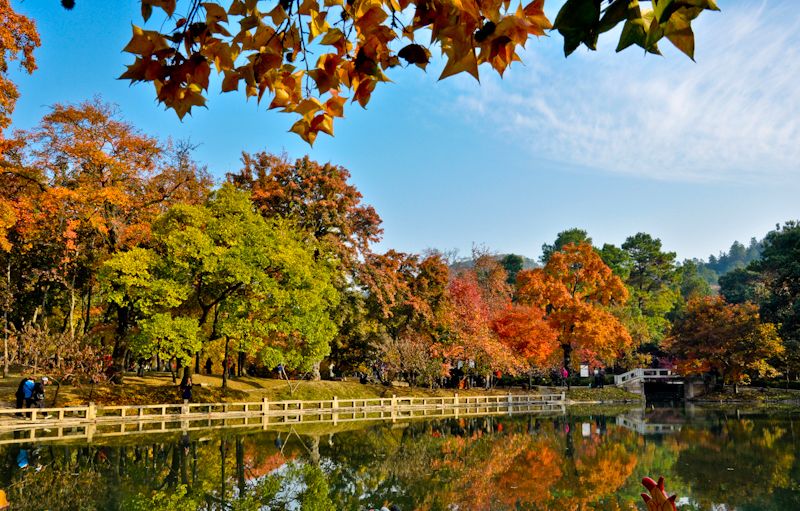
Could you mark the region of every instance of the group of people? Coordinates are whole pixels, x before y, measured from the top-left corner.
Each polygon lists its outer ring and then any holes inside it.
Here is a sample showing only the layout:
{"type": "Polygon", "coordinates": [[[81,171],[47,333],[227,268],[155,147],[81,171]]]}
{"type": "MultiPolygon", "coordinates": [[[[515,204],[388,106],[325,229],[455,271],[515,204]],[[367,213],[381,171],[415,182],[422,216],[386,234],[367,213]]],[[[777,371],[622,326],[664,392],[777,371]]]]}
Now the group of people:
{"type": "Polygon", "coordinates": [[[43,408],[45,401],[45,388],[49,383],[48,377],[44,376],[38,381],[31,376],[27,376],[21,380],[15,395],[16,399],[16,409],[29,408],[43,408]]]}

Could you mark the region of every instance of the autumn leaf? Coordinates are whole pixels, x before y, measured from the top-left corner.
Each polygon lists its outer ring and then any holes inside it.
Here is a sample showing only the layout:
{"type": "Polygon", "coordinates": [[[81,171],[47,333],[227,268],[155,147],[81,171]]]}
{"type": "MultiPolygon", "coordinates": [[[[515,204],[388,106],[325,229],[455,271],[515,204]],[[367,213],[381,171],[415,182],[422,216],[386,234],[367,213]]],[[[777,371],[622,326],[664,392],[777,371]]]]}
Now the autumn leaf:
{"type": "Polygon", "coordinates": [[[409,64],[415,64],[424,70],[430,59],[430,53],[426,48],[418,44],[414,44],[412,43],[402,48],[398,53],[398,57],[402,58],[409,64]]]}
{"type": "Polygon", "coordinates": [[[448,77],[462,72],[466,72],[472,75],[475,79],[479,81],[478,63],[474,51],[469,51],[458,60],[453,56],[449,57],[447,62],[439,78],[441,80],[448,77]]]}
{"type": "Polygon", "coordinates": [[[694,34],[692,30],[690,21],[685,18],[680,11],[676,11],[668,20],[664,29],[664,35],[674,46],[680,50],[694,61],[694,34]]]}

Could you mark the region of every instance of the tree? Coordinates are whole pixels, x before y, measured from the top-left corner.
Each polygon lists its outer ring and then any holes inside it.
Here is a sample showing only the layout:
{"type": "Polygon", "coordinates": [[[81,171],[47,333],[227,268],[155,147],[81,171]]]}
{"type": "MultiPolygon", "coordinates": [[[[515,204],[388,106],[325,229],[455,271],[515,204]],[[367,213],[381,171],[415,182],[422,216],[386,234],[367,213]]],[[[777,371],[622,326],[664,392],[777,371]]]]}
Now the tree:
{"type": "MultiPolygon", "coordinates": [[[[451,280],[449,287],[450,314],[449,323],[449,332],[451,339],[444,343],[443,354],[445,359],[464,362],[464,374],[468,373],[472,365],[478,374],[487,374],[492,370],[515,373],[519,367],[519,358],[510,348],[509,343],[503,343],[491,326],[494,317],[498,315],[499,311],[493,310],[479,281],[478,273],[474,269],[463,271],[451,280]]],[[[510,295],[506,299],[506,307],[510,305],[510,295]]],[[[504,274],[500,282],[505,286],[504,274]]]]}
{"type": "Polygon", "coordinates": [[[599,251],[599,254],[604,263],[611,268],[612,272],[626,282],[630,276],[633,263],[631,256],[628,251],[614,245],[606,243],[599,251]]]}
{"type": "Polygon", "coordinates": [[[763,285],[760,281],[760,276],[758,272],[745,268],[737,268],[719,277],[720,293],[728,303],[739,304],[747,302],[758,303],[764,294],[763,285]]]}
{"type": "MultiPolygon", "coordinates": [[[[385,72],[404,63],[425,69],[430,60],[432,48],[438,46],[447,62],[439,79],[466,71],[478,80],[480,64],[486,64],[502,75],[531,36],[545,36],[548,29],[557,30],[564,38],[564,55],[569,55],[582,44],[594,51],[600,34],[622,24],[617,52],[636,44],[651,53],[659,53],[658,42],[664,37],[693,59],[694,41],[691,23],[703,10],[718,10],[715,0],[664,0],[652,3],[652,9],[642,9],[638,1],[614,0],[603,10],[599,0],[566,0],[552,25],[543,13],[544,0],[534,0],[523,7],[500,2],[474,3],[366,0],[354,2],[282,0],[267,13],[256,0],[229,0],[217,3],[192,0],[184,16],[176,16],[176,0],[140,0],[145,23],[158,8],[167,18],[156,21],[157,30],[146,30],[134,24],[132,38],[124,49],[135,58],[120,78],[154,83],[157,100],[182,117],[194,107],[205,105],[212,69],[223,75],[221,91],[228,92],[242,89],[246,97],[271,97],[270,107],[301,116],[291,129],[311,144],[320,132],[332,135],[334,118],[343,116],[344,92],[349,89],[353,100],[365,107],[378,83],[389,81],[385,72]],[[422,33],[432,35],[430,48],[416,42],[422,33]]],[[[18,52],[4,37],[0,50],[18,52]]],[[[4,0],[5,14],[12,12],[4,0]]]]}
{"type": "MultiPolygon", "coordinates": [[[[134,339],[132,348],[135,354],[146,359],[156,354],[165,360],[177,359],[185,366],[191,361],[194,354],[200,350],[202,345],[197,319],[188,317],[174,317],[168,313],[159,313],[140,321],[140,331],[134,339]]],[[[174,383],[176,380],[176,375],[170,366],[174,383]]]]}
{"type": "Polygon", "coordinates": [[[262,214],[267,218],[278,216],[295,220],[300,228],[307,231],[318,241],[335,255],[346,269],[352,271],[359,257],[369,252],[371,243],[379,241],[382,233],[381,220],[373,207],[361,203],[362,195],[349,181],[350,175],[346,168],[328,163],[320,164],[306,156],[291,162],[287,157],[261,152],[254,154],[243,153],[242,158],[243,167],[237,174],[228,174],[228,180],[239,188],[250,191],[252,200],[262,214]]]}
{"type": "Polygon", "coordinates": [[[739,383],[746,381],[749,376],[773,376],[777,373],[768,360],[780,356],[785,350],[775,325],[770,323],[762,323],[757,306],[751,303],[739,304],[728,304],[721,296],[692,298],[689,302],[686,313],[674,323],[670,336],[667,340],[666,347],[679,361],[679,370],[686,374],[700,374],[713,371],[720,377],[722,384],[733,383],[737,393],[739,383]]]}
{"type": "Polygon", "coordinates": [[[11,118],[19,93],[14,83],[7,77],[10,62],[20,59],[20,67],[29,74],[33,73],[37,67],[33,53],[41,42],[33,21],[26,17],[15,12],[10,5],[10,0],[0,0],[0,157],[8,147],[1,132],[10,125],[11,118]]]}
{"type": "Polygon", "coordinates": [[[390,250],[384,255],[370,254],[362,278],[368,293],[367,306],[370,316],[376,320],[378,327],[373,336],[373,344],[381,360],[386,363],[391,374],[401,376],[411,383],[416,383],[420,377],[430,384],[435,378],[446,375],[443,364],[444,350],[440,343],[447,329],[449,300],[448,295],[449,273],[448,267],[439,255],[431,255],[421,260],[419,256],[402,253],[390,250]]]}
{"type": "Polygon", "coordinates": [[[675,253],[662,251],[661,240],[645,233],[637,233],[636,235],[628,237],[621,247],[628,255],[627,263],[628,277],[624,280],[630,293],[628,323],[636,349],[657,353],[659,344],[669,329],[670,323],[666,316],[673,308],[679,297],[679,292],[676,285],[675,253]]]}
{"type": "Polygon", "coordinates": [[[572,353],[576,351],[581,361],[611,363],[620,352],[631,344],[631,337],[623,325],[608,309],[613,305],[624,304],[628,297],[627,290],[622,282],[601,259],[589,243],[573,244],[569,243],[561,250],[551,254],[544,268],[524,271],[518,275],[517,297],[520,303],[535,306],[545,310],[548,323],[557,333],[558,342],[562,349],[564,367],[572,368],[572,353]]]}
{"type": "Polygon", "coordinates": [[[553,253],[563,250],[567,245],[572,244],[577,245],[585,243],[591,245],[593,240],[588,235],[587,231],[577,228],[573,228],[559,232],[553,244],[542,244],[542,255],[540,259],[542,263],[546,264],[553,253]]]}
{"type": "MultiPolygon", "coordinates": [[[[327,355],[335,329],[328,312],[337,303],[338,295],[331,284],[332,270],[325,262],[314,260],[315,244],[304,235],[278,219],[267,221],[256,211],[247,193],[235,190],[231,185],[225,185],[211,196],[206,205],[176,205],[159,217],[153,225],[153,248],[119,253],[106,265],[112,269],[119,268],[110,279],[113,292],[108,296],[131,309],[139,311],[140,327],[148,327],[157,313],[170,313],[151,325],[150,330],[166,323],[169,318],[192,317],[208,342],[224,337],[227,346],[232,338],[239,353],[259,356],[264,363],[275,364],[282,362],[288,367],[304,370],[327,355]]],[[[182,347],[173,351],[198,353],[201,346],[189,335],[174,338],[182,347]]]]}
{"type": "Polygon", "coordinates": [[[761,260],[753,263],[749,268],[758,272],[763,280],[766,295],[761,302],[761,310],[765,319],[780,325],[780,333],[787,347],[787,378],[789,371],[796,376],[800,373],[800,222],[790,221],[768,233],[764,240],[761,260]]]}
{"type": "MultiPolygon", "coordinates": [[[[369,323],[364,315],[363,294],[359,278],[366,254],[370,253],[372,243],[379,241],[382,233],[380,217],[371,206],[361,203],[362,195],[349,181],[350,175],[347,169],[329,163],[321,164],[306,157],[291,161],[287,157],[262,152],[250,155],[245,152],[242,157],[243,168],[237,174],[228,174],[228,180],[238,188],[251,192],[251,198],[261,214],[267,218],[288,218],[317,241],[318,258],[329,261],[337,267],[334,284],[342,298],[332,316],[340,330],[333,344],[332,357],[340,367],[353,366],[352,357],[357,351],[364,355],[364,329],[360,323],[369,323]]],[[[320,377],[318,366],[314,371],[316,379],[320,377]]]]}
{"type": "Polygon", "coordinates": [[[528,369],[547,367],[553,365],[553,360],[559,349],[558,332],[552,328],[546,319],[546,315],[544,310],[536,306],[515,304],[508,307],[506,311],[492,322],[492,328],[502,343],[511,349],[513,354],[525,361],[528,369]]]}
{"type": "Polygon", "coordinates": [[[524,259],[522,256],[515,254],[507,254],[502,258],[500,262],[507,274],[507,283],[512,286],[516,283],[516,275],[524,268],[524,259]]]}
{"type": "Polygon", "coordinates": [[[8,322],[19,328],[37,318],[45,328],[47,321],[56,324],[73,339],[80,334],[101,338],[114,346],[114,359],[120,365],[125,355],[124,342],[132,323],[116,301],[99,301],[97,274],[106,260],[117,252],[148,243],[152,220],[176,202],[195,203],[204,201],[210,182],[208,175],[191,160],[191,147],[186,144],[163,143],[138,131],[121,117],[114,107],[97,99],[74,105],[55,105],[37,127],[19,134],[17,147],[5,153],[0,202],[11,210],[3,234],[6,249],[2,254],[6,297],[16,305],[6,312],[8,322]]]}

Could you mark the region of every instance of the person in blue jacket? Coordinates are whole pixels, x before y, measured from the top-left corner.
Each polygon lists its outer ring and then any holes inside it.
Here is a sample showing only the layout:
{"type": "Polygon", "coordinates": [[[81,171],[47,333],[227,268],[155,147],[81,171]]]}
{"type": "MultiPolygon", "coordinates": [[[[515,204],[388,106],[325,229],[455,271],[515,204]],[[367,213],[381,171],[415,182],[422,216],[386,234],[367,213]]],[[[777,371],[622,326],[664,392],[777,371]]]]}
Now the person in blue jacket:
{"type": "MultiPolygon", "coordinates": [[[[26,404],[28,399],[31,398],[33,392],[34,382],[32,377],[29,376],[22,379],[19,384],[18,388],[15,395],[16,401],[16,408],[21,409],[26,404]]],[[[16,415],[21,416],[19,413],[16,415]]]]}

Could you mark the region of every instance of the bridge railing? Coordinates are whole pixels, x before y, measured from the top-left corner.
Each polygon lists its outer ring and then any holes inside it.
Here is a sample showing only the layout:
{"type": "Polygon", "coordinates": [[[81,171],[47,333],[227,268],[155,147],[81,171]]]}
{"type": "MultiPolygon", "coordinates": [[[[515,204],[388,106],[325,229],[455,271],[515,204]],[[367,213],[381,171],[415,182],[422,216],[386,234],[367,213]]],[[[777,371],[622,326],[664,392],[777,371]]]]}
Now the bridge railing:
{"type": "Polygon", "coordinates": [[[672,370],[658,368],[654,369],[648,368],[637,368],[622,374],[614,376],[615,384],[617,386],[647,378],[658,379],[668,379],[678,377],[672,370]]]}

